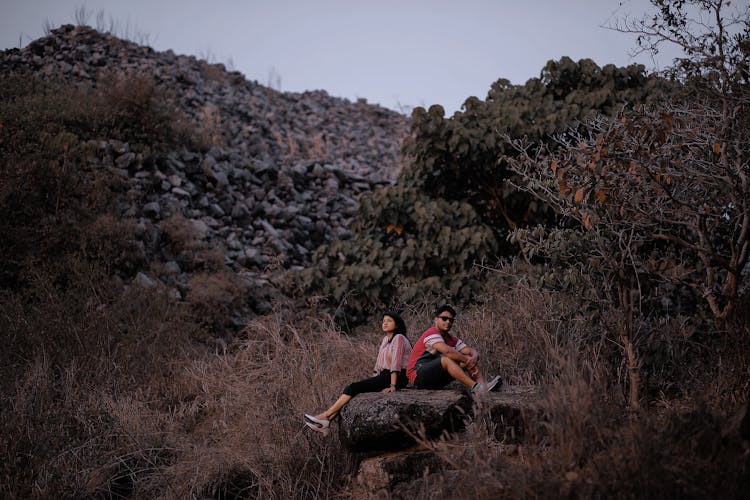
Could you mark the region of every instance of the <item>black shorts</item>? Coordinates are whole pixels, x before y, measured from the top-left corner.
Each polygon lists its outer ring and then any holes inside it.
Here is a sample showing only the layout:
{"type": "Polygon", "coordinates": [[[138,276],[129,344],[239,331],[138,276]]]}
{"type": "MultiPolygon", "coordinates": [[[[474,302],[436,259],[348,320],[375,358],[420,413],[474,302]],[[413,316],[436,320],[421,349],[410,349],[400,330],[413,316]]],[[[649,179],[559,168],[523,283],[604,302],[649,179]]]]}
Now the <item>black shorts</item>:
{"type": "Polygon", "coordinates": [[[442,367],[441,360],[442,356],[440,355],[416,365],[415,369],[416,371],[416,377],[414,382],[414,386],[419,389],[441,389],[454,380],[452,376],[442,367]]]}

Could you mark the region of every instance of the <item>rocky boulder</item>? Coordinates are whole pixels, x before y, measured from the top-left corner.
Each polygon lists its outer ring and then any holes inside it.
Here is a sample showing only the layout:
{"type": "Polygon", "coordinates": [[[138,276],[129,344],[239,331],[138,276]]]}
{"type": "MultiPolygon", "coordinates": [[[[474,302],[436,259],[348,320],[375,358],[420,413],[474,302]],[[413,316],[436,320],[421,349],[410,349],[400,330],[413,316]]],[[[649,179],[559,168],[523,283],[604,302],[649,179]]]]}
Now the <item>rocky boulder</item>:
{"type": "Polygon", "coordinates": [[[535,401],[539,396],[537,388],[525,386],[505,386],[499,391],[475,397],[464,391],[451,389],[441,390],[423,390],[409,389],[390,394],[373,393],[359,394],[340,413],[340,438],[343,445],[352,452],[375,452],[403,450],[415,444],[414,436],[423,436],[430,440],[446,433],[451,434],[464,430],[467,423],[480,415],[493,426],[494,435],[499,440],[517,440],[522,434],[523,411],[533,411],[535,401]]]}
{"type": "Polygon", "coordinates": [[[342,411],[340,417],[340,438],[344,446],[351,451],[386,451],[402,449],[411,446],[414,442],[412,435],[422,433],[429,438],[434,438],[445,432],[455,432],[465,428],[465,420],[471,409],[471,398],[457,391],[447,390],[403,390],[392,394],[371,393],[361,394],[354,398],[342,411]]]}

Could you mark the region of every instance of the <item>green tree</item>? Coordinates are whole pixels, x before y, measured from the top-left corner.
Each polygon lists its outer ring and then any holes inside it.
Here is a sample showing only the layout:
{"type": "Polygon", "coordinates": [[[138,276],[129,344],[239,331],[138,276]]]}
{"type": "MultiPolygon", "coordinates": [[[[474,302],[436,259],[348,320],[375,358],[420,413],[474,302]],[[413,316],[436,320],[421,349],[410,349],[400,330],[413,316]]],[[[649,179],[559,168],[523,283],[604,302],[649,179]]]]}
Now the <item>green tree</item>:
{"type": "Polygon", "coordinates": [[[617,331],[630,374],[630,404],[639,406],[639,364],[635,347],[635,325],[644,315],[643,305],[654,301],[658,283],[667,283],[699,292],[718,322],[726,320],[734,310],[750,249],[750,180],[749,147],[750,92],[747,85],[748,15],[733,35],[729,34],[737,18],[723,16],[724,1],[691,2],[714,20],[713,28],[691,26],[683,1],[654,2],[662,8],[658,17],[641,23],[638,32],[652,48],[659,41],[678,41],[689,56],[678,61],[671,73],[681,84],[677,92],[657,105],[637,106],[613,118],[600,116],[579,131],[558,137],[558,147],[539,150],[516,143],[517,149],[525,157],[511,168],[531,182],[521,184],[552,206],[568,221],[577,221],[578,229],[571,226],[542,234],[538,231],[517,231],[514,236],[530,253],[541,252],[596,276],[608,302],[619,309],[623,318],[617,331]]]}
{"type": "Polygon", "coordinates": [[[509,230],[531,224],[550,223],[556,215],[548,206],[518,189],[511,181],[513,174],[508,168],[508,161],[517,153],[510,143],[511,138],[523,138],[537,144],[549,144],[553,134],[564,132],[582,121],[601,114],[612,114],[627,106],[651,100],[662,94],[667,85],[665,81],[646,76],[642,65],[620,68],[610,65],[601,68],[589,60],[574,61],[563,58],[547,63],[540,76],[520,86],[511,85],[507,80],[498,80],[491,88],[485,101],[472,97],[466,100],[463,111],[446,118],[442,107],[416,108],[413,113],[411,133],[403,148],[407,162],[395,185],[362,197],[352,239],[323,247],[316,253],[313,267],[291,277],[291,286],[328,296],[336,307],[346,299],[349,312],[365,310],[400,299],[432,294],[457,302],[468,300],[479,290],[480,281],[470,273],[474,263],[516,253],[517,248],[506,241],[509,230]]]}

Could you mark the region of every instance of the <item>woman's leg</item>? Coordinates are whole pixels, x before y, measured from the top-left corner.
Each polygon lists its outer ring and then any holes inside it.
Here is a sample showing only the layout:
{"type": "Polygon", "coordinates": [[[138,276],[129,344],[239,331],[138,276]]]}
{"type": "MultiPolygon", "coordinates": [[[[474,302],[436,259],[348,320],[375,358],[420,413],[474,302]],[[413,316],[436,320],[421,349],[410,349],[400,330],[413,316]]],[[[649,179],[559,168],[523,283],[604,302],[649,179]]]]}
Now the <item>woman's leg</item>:
{"type": "Polygon", "coordinates": [[[387,371],[382,371],[381,373],[373,377],[349,384],[333,405],[322,413],[315,417],[319,419],[331,420],[335,418],[339,412],[352,398],[358,394],[366,392],[376,392],[390,386],[390,373],[387,371]]]}
{"type": "Polygon", "coordinates": [[[333,420],[338,413],[352,398],[352,396],[346,394],[342,394],[331,407],[330,407],[322,413],[314,417],[320,419],[329,420],[333,420]]]}

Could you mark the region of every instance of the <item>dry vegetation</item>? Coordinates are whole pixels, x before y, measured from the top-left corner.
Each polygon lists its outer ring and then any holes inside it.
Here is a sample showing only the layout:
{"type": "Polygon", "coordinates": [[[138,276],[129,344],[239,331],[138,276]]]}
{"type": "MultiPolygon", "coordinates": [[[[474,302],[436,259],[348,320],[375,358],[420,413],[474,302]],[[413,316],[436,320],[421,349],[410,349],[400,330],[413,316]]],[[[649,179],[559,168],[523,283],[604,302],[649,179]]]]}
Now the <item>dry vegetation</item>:
{"type": "MultiPolygon", "coordinates": [[[[305,430],[300,416],[328,406],[347,383],[370,372],[379,336],[377,320],[345,337],[323,310],[278,302],[271,314],[253,320],[218,354],[208,340],[226,330],[228,313],[244,298],[243,282],[225,269],[220,255],[204,247],[192,224],[177,216],[162,222],[163,243],[174,251],[193,254],[193,281],[184,302],[171,299],[165,290],[124,284],[150,263],[135,243],[135,221],[116,217],[109,208],[118,191],[113,181],[86,168],[90,141],[118,138],[143,151],[186,143],[206,145],[220,141],[218,115],[203,132],[194,131],[147,76],[132,74],[104,76],[96,90],[3,77],[0,81],[0,338],[0,496],[7,498],[347,498],[355,462],[336,442],[305,430]]],[[[492,271],[476,306],[460,311],[457,332],[481,352],[485,371],[501,374],[507,384],[538,384],[545,397],[526,417],[522,444],[499,444],[482,424],[454,439],[426,444],[456,469],[448,476],[428,480],[429,489],[409,492],[411,498],[619,497],[738,498],[750,491],[750,454],[738,431],[750,390],[750,304],[741,296],[734,317],[718,330],[706,328],[700,318],[670,317],[643,320],[636,330],[649,333],[633,339],[642,378],[641,409],[628,406],[630,380],[616,332],[624,314],[615,307],[603,308],[595,319],[589,316],[577,294],[533,287],[534,267],[508,266],[492,271]],[[454,481],[463,481],[460,496],[453,489],[454,481]]],[[[412,341],[428,326],[433,301],[403,305],[412,341]]],[[[324,156],[330,144],[318,135],[299,145],[278,133],[279,146],[305,149],[312,158],[324,156]]]]}
{"type": "Polygon", "coordinates": [[[458,325],[485,355],[491,373],[500,373],[512,384],[534,383],[542,388],[544,396],[536,412],[525,415],[526,434],[520,446],[501,446],[478,424],[463,437],[431,446],[459,471],[436,494],[448,498],[457,479],[463,481],[462,498],[583,497],[643,498],[661,496],[672,498],[704,498],[715,494],[738,498],[750,491],[748,448],[738,436],[739,420],[745,412],[748,386],[748,327],[741,321],[729,328],[722,340],[686,334],[680,321],[661,326],[661,335],[643,338],[638,350],[660,353],[658,359],[649,358],[641,367],[647,377],[647,392],[652,396],[641,410],[635,411],[627,406],[627,376],[618,346],[607,340],[607,334],[578,313],[575,300],[566,294],[539,291],[519,281],[509,286],[507,273],[499,285],[485,296],[486,303],[461,316],[458,325]],[[722,359],[724,363],[708,366],[705,359],[722,359]],[[663,365],[674,367],[668,372],[661,369],[663,365]]]}
{"type": "MultiPolygon", "coordinates": [[[[198,330],[173,304],[155,292],[113,295],[108,284],[90,280],[72,285],[70,294],[52,293],[49,283],[33,283],[39,294],[47,289],[47,300],[29,315],[15,297],[3,296],[2,329],[30,342],[21,359],[20,341],[12,342],[14,357],[3,375],[3,495],[22,497],[79,496],[151,498],[329,498],[348,491],[354,460],[332,440],[304,430],[300,414],[329,405],[345,384],[368,373],[379,334],[373,325],[343,337],[323,312],[298,312],[288,304],[279,304],[274,313],[250,322],[226,353],[213,354],[190,343],[190,332],[198,330]]],[[[465,481],[461,498],[497,498],[579,496],[635,498],[660,494],[672,497],[736,496],[747,488],[747,463],[733,418],[743,403],[727,394],[747,389],[747,331],[738,326],[727,335],[734,343],[696,346],[699,352],[723,357],[724,364],[692,373],[682,343],[695,343],[676,331],[664,332],[676,364],[686,367],[678,380],[683,396],[654,398],[642,412],[628,412],[622,382],[618,378],[619,348],[590,335],[590,324],[580,319],[570,298],[502,280],[481,306],[460,313],[457,329],[481,349],[488,372],[502,374],[508,384],[539,384],[546,394],[538,409],[526,416],[527,435],[521,445],[502,446],[480,425],[473,426],[465,436],[428,445],[457,469],[454,477],[465,481]]],[[[430,322],[427,305],[411,307],[405,314],[413,338],[430,322]]],[[[435,481],[419,498],[449,498],[451,482],[435,481]]],[[[82,280],[92,271],[83,271],[75,280],[82,280]]]]}

